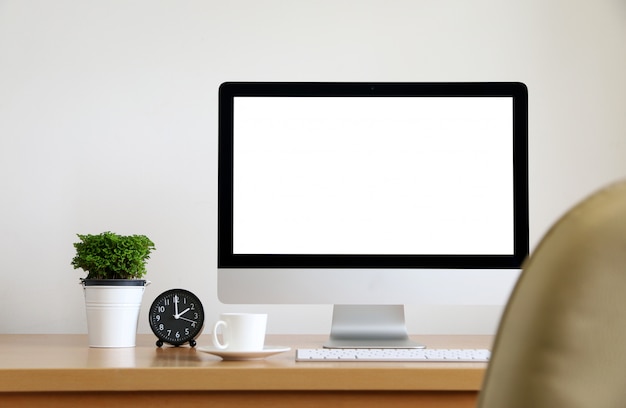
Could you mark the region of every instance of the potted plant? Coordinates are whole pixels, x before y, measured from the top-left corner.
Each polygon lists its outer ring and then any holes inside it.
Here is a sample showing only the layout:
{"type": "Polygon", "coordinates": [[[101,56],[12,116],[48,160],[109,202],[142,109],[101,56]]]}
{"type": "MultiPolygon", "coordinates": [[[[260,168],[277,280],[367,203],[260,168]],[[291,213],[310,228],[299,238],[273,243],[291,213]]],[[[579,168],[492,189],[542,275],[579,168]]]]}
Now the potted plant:
{"type": "Polygon", "coordinates": [[[76,254],[71,263],[75,269],[83,269],[87,274],[87,278],[81,278],[85,297],[88,324],[89,342],[90,347],[134,347],[142,296],[148,282],[143,278],[146,273],[146,263],[155,247],[150,239],[142,235],[123,236],[108,231],[95,235],[88,234],[84,235],[77,234],[81,242],[74,243],[76,254]]]}

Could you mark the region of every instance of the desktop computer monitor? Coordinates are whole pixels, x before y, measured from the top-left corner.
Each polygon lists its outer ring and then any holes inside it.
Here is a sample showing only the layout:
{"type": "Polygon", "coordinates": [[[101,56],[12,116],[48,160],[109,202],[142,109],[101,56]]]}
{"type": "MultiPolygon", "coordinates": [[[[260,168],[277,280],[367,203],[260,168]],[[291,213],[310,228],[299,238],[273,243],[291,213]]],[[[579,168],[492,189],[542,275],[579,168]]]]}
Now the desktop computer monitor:
{"type": "Polygon", "coordinates": [[[274,83],[226,82],[219,89],[218,266],[218,296],[223,303],[274,304],[335,304],[329,347],[417,347],[408,337],[404,322],[404,304],[504,304],[529,249],[528,217],[527,88],[520,83],[274,83]]]}

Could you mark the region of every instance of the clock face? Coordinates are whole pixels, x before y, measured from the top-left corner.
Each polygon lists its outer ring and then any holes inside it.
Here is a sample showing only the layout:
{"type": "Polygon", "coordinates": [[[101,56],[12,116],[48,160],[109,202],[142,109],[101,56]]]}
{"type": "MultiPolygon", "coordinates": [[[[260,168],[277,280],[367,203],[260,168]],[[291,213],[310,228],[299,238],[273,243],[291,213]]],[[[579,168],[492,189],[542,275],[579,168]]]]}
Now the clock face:
{"type": "Polygon", "coordinates": [[[204,313],[202,305],[197,296],[187,290],[181,289],[173,289],[162,293],[155,299],[151,306],[149,313],[149,323],[152,330],[159,339],[158,346],[165,342],[174,345],[179,345],[189,342],[192,346],[196,345],[194,339],[199,336],[202,330],[204,321],[204,313]]]}

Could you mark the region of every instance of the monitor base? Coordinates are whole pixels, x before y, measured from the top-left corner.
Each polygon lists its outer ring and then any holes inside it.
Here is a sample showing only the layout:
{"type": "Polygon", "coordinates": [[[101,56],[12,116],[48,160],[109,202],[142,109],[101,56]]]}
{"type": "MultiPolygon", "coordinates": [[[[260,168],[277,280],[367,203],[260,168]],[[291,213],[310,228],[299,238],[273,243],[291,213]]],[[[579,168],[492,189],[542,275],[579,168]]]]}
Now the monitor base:
{"type": "Polygon", "coordinates": [[[325,348],[424,348],[425,346],[409,339],[406,328],[403,305],[334,305],[333,316],[330,338],[324,345],[325,348]]]}

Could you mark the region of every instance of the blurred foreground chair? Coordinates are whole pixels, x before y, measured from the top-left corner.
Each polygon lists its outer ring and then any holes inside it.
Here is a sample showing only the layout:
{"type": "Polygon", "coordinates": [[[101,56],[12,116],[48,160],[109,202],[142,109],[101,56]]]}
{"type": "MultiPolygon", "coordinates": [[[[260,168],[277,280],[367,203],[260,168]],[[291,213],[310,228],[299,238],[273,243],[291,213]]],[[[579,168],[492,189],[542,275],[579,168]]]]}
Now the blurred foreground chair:
{"type": "Polygon", "coordinates": [[[478,408],[593,408],[626,407],[626,183],[622,182],[608,187],[596,193],[573,208],[552,227],[526,262],[519,280],[506,307],[496,336],[491,359],[479,398],[478,408]]]}

